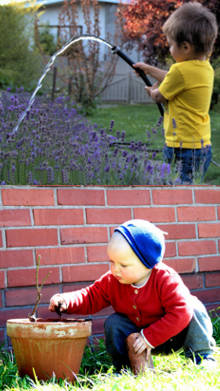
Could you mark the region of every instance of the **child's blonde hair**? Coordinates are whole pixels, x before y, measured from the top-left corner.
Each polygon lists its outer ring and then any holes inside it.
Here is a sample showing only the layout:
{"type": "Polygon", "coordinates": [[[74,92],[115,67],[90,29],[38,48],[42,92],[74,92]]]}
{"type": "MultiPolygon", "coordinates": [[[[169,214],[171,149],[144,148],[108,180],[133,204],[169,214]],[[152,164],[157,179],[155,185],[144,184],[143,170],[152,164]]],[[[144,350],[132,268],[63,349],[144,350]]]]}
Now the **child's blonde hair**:
{"type": "Polygon", "coordinates": [[[166,35],[168,37],[176,42],[179,47],[185,41],[193,45],[196,54],[203,54],[207,56],[211,54],[215,40],[217,36],[218,28],[216,18],[214,14],[204,6],[197,2],[190,2],[184,4],[171,14],[163,26],[163,31],[166,35]]]}

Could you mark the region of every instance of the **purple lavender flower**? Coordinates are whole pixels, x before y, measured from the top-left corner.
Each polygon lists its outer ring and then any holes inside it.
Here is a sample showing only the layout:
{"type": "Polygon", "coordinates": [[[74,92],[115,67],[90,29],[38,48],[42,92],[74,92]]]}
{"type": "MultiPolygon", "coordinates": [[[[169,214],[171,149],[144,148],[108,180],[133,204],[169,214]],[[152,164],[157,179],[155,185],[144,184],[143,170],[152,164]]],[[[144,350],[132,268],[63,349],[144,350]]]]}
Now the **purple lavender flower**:
{"type": "Polygon", "coordinates": [[[69,174],[66,168],[64,168],[61,170],[62,176],[62,180],[63,184],[67,184],[69,181],[69,174]]]}
{"type": "MultiPolygon", "coordinates": [[[[126,141],[125,132],[117,132],[117,137],[110,134],[115,121],[111,121],[110,129],[99,128],[97,124],[93,125],[71,108],[65,97],[56,98],[53,104],[48,103],[47,97],[41,96],[37,97],[29,113],[29,118],[25,118],[18,132],[14,137],[7,141],[6,134],[11,132],[15,125],[19,115],[26,106],[28,98],[27,92],[18,93],[12,99],[10,94],[3,92],[1,99],[3,109],[1,113],[1,134],[2,142],[0,174],[3,182],[5,178],[8,183],[19,183],[42,184],[53,183],[58,179],[58,183],[67,184],[119,184],[126,185],[130,184],[157,183],[160,179],[160,167],[163,163],[148,161],[148,148],[142,142],[134,141],[125,144],[125,148],[118,143],[126,141]],[[6,171],[6,167],[10,167],[8,179],[3,176],[6,171]],[[11,110],[7,110],[12,105],[11,110]],[[16,162],[13,166],[12,162],[16,162]]],[[[166,170],[161,168],[162,172],[166,170]]]]}
{"type": "Polygon", "coordinates": [[[48,184],[50,184],[54,183],[54,172],[53,167],[48,167],[47,170],[47,180],[48,184]]]}
{"type": "Polygon", "coordinates": [[[122,130],[121,137],[122,143],[125,139],[126,133],[127,132],[123,131],[122,130]]]}
{"type": "Polygon", "coordinates": [[[163,117],[161,115],[156,125],[158,127],[160,127],[162,125],[163,121],[163,117]]]}
{"type": "Polygon", "coordinates": [[[114,125],[114,120],[111,120],[109,130],[110,133],[113,129],[114,125]]]}
{"type": "Polygon", "coordinates": [[[173,129],[176,129],[177,127],[176,123],[175,118],[172,118],[173,129]]]}

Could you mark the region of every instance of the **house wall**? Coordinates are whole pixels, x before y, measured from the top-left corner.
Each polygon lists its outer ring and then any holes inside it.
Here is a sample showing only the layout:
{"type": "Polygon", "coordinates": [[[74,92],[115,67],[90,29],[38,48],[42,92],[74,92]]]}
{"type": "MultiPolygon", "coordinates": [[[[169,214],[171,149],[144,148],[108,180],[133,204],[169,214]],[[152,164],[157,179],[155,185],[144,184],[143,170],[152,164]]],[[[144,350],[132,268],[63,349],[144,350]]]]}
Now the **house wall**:
{"type": "MultiPolygon", "coordinates": [[[[33,307],[36,295],[35,284],[35,268],[37,256],[41,254],[41,264],[40,277],[41,281],[50,272],[45,284],[38,316],[52,317],[47,308],[49,300],[54,293],[75,290],[88,285],[109,269],[106,247],[114,228],[119,224],[131,218],[141,218],[150,220],[167,232],[165,262],[179,272],[186,284],[196,296],[204,302],[209,309],[219,307],[220,300],[220,187],[203,186],[185,187],[107,187],[97,186],[89,187],[71,186],[58,187],[0,186],[0,340],[6,339],[5,323],[7,319],[27,317],[33,307]]],[[[93,316],[93,335],[103,335],[103,321],[112,310],[108,308],[93,316]]]]}
{"type": "MultiPolygon", "coordinates": [[[[63,5],[61,1],[61,4],[54,5],[44,8],[43,12],[39,18],[39,25],[59,25],[59,15],[62,9],[63,5]]],[[[99,15],[99,19],[100,37],[105,38],[110,27],[106,25],[106,14],[115,7],[108,4],[100,3],[99,15]]],[[[80,7],[78,7],[78,25],[82,26],[82,34],[87,34],[87,30],[84,19],[82,11],[80,7]]],[[[57,28],[50,27],[50,31],[54,36],[56,40],[57,37],[57,28]]],[[[101,48],[100,46],[100,51],[103,57],[106,52],[106,48],[103,44],[101,48]]],[[[92,22],[94,18],[92,17],[93,13],[93,9],[91,6],[90,16],[91,15],[92,22]]],[[[110,17],[108,14],[108,18],[110,17]]]]}
{"type": "MultiPolygon", "coordinates": [[[[128,64],[119,57],[118,58],[115,74],[108,86],[100,96],[101,101],[105,103],[114,102],[144,103],[151,102],[151,100],[144,88],[145,85],[141,79],[134,75],[134,72],[128,64]]],[[[99,1],[99,17],[100,37],[105,39],[114,45],[115,45],[115,15],[119,1],[99,1]]],[[[59,16],[63,3],[62,1],[53,1],[53,5],[46,1],[46,5],[39,19],[39,27],[42,31],[44,25],[55,26],[59,24],[59,16]]],[[[100,56],[100,65],[103,64],[113,56],[111,49],[104,44],[100,44],[99,50],[100,56]]],[[[86,34],[87,32],[81,9],[79,6],[78,15],[78,25],[82,27],[82,34],[86,34]]],[[[126,50],[126,54],[135,62],[142,60],[140,54],[134,49],[129,51],[126,50]]],[[[50,27],[50,31],[57,40],[57,27],[50,27]]],[[[56,61],[56,65],[58,69],[58,79],[59,77],[60,64],[59,57],[56,61]]],[[[52,82],[52,73],[50,73],[47,78],[49,78],[49,86],[52,82]]],[[[88,47],[88,42],[85,42],[85,51],[88,47]]],[[[80,30],[76,35],[81,34],[80,30]]],[[[91,16],[93,12],[91,8],[91,16]]]]}

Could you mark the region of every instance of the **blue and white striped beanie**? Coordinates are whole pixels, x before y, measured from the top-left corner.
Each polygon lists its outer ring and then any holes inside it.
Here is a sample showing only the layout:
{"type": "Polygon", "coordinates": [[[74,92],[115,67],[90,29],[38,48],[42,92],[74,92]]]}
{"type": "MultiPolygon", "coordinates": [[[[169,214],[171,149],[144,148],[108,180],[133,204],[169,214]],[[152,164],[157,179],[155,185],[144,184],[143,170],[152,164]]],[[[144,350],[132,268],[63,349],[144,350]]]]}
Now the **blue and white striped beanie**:
{"type": "Polygon", "coordinates": [[[134,219],[126,222],[122,224],[113,231],[118,232],[123,235],[133,250],[140,260],[147,268],[151,269],[158,263],[162,260],[164,255],[165,249],[165,243],[164,234],[167,234],[161,230],[153,224],[145,220],[139,219],[134,219]]]}

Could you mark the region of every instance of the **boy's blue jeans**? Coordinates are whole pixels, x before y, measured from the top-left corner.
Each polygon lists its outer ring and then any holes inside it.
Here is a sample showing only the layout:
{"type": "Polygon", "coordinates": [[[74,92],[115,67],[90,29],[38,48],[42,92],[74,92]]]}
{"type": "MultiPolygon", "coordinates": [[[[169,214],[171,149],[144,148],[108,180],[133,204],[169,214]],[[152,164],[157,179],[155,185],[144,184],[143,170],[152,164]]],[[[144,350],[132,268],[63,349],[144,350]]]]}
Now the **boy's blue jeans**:
{"type": "MultiPolygon", "coordinates": [[[[192,359],[197,363],[201,360],[200,356],[204,357],[208,355],[212,355],[215,346],[215,342],[212,336],[212,324],[205,307],[200,301],[196,300],[196,305],[194,311],[194,315],[189,325],[178,334],[167,341],[163,344],[152,350],[152,354],[168,354],[183,348],[186,356],[192,359]]],[[[114,313],[107,318],[104,325],[105,331],[106,348],[109,354],[111,355],[113,364],[118,372],[124,367],[129,367],[129,363],[126,345],[126,338],[132,333],[140,332],[141,330],[124,315],[119,313],[114,313]]]]}
{"type": "Polygon", "coordinates": [[[200,149],[173,148],[165,145],[163,151],[165,163],[166,162],[170,164],[174,161],[180,180],[181,184],[191,184],[195,178],[196,175],[200,177],[202,181],[203,180],[211,161],[212,155],[212,151],[210,145],[200,149]]]}

